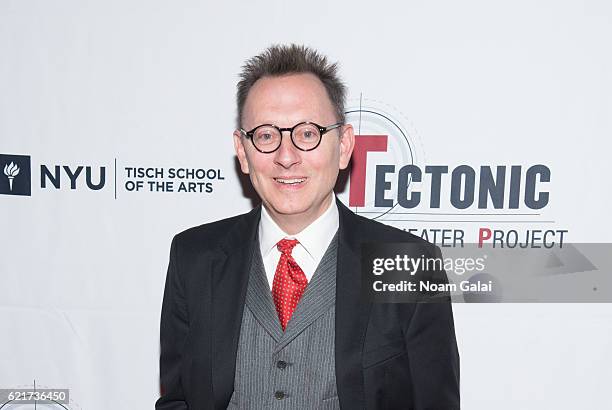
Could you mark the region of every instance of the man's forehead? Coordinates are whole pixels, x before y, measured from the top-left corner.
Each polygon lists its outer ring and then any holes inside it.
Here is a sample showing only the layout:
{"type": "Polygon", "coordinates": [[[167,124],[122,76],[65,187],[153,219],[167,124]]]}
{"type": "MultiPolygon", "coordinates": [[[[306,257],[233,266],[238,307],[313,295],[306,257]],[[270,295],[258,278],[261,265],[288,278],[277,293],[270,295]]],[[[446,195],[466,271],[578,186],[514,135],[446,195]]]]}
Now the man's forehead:
{"type": "Polygon", "coordinates": [[[294,73],[280,76],[266,76],[261,78],[254,83],[248,94],[247,99],[252,96],[258,96],[261,94],[274,94],[280,97],[287,95],[300,94],[303,96],[311,95],[315,97],[319,97],[326,94],[325,87],[318,77],[310,73],[294,73]]]}
{"type": "Polygon", "coordinates": [[[334,115],[334,109],[323,84],[314,74],[304,73],[270,77],[264,77],[256,82],[250,90],[245,104],[244,119],[259,123],[269,122],[273,120],[277,122],[283,120],[288,121],[292,125],[297,122],[304,121],[323,121],[334,115]]]}

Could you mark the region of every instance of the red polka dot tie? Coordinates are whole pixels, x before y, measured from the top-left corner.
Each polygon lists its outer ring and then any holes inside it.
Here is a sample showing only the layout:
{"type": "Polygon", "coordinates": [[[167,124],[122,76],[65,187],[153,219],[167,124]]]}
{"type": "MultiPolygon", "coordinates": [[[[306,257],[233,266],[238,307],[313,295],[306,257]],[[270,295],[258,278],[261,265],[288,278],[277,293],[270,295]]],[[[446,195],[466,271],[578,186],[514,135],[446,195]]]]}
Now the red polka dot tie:
{"type": "Polygon", "coordinates": [[[283,239],[277,243],[277,248],[281,253],[273,281],[272,292],[273,298],[283,331],[284,331],[308,283],[306,276],[291,254],[293,248],[297,245],[298,241],[294,239],[283,239]]]}

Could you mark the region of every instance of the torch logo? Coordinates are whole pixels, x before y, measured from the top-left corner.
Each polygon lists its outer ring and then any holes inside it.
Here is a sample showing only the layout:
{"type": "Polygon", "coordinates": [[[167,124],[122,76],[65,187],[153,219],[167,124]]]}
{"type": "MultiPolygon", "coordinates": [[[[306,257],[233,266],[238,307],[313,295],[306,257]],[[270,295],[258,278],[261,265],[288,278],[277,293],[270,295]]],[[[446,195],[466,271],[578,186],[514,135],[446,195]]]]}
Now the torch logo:
{"type": "Polygon", "coordinates": [[[0,154],[0,168],[3,172],[0,175],[0,194],[10,195],[29,196],[31,195],[31,163],[30,156],[24,155],[20,155],[0,154]]]}
{"type": "Polygon", "coordinates": [[[4,175],[8,177],[9,183],[9,190],[12,191],[13,189],[13,179],[18,175],[20,170],[18,166],[12,162],[9,164],[5,165],[4,170],[4,175]]]}

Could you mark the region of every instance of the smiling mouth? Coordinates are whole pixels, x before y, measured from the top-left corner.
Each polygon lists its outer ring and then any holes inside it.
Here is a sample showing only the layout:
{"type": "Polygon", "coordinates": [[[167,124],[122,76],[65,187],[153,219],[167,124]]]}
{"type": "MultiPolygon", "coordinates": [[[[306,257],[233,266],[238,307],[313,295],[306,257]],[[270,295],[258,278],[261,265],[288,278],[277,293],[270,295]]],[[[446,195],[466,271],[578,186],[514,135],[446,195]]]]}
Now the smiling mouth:
{"type": "Polygon", "coordinates": [[[306,181],[306,178],[274,178],[275,181],[284,185],[297,185],[302,183],[306,181]]]}

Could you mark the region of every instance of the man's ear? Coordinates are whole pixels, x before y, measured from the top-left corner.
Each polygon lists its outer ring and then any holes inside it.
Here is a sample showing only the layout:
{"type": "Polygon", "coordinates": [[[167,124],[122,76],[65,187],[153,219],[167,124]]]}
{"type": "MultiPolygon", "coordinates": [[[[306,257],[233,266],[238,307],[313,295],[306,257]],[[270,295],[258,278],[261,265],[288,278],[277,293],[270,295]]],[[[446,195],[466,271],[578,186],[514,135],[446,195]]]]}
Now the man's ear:
{"type": "Polygon", "coordinates": [[[341,127],[340,144],[340,148],[339,169],[346,169],[350,161],[351,156],[354,148],[355,142],[354,130],[351,124],[346,124],[341,127]]]}
{"type": "Polygon", "coordinates": [[[234,144],[235,149],[240,165],[241,169],[244,174],[249,174],[249,168],[248,161],[243,143],[243,137],[240,131],[236,130],[233,134],[234,144]]]}

